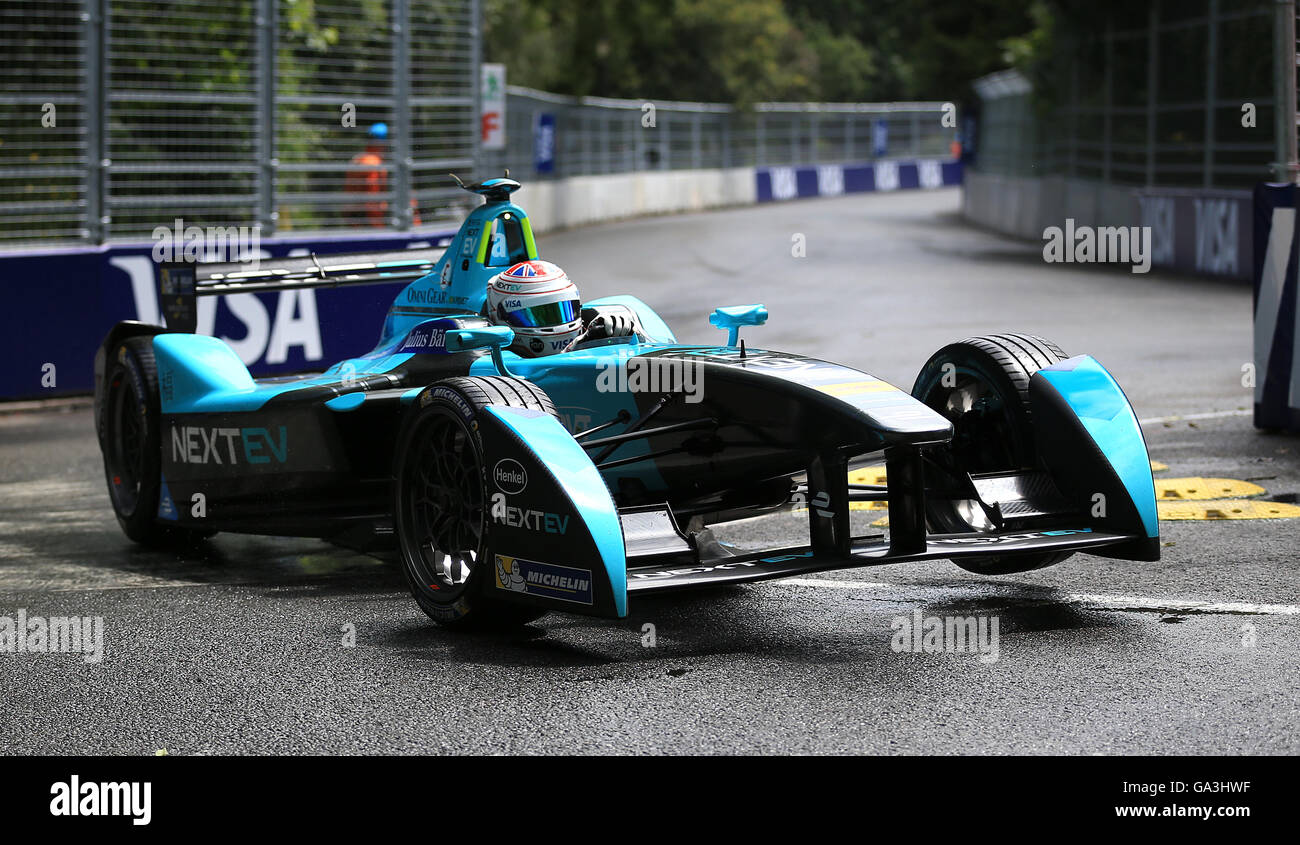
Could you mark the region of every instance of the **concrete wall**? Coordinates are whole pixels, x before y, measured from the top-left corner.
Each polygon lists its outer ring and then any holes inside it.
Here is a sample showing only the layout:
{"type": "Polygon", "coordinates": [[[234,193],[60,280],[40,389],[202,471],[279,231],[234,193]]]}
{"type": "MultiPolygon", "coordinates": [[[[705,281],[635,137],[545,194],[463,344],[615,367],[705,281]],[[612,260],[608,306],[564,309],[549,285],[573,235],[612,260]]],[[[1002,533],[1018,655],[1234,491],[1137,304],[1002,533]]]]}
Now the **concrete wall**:
{"type": "Polygon", "coordinates": [[[611,220],[648,215],[695,211],[711,208],[753,204],[757,201],[755,169],[743,168],[643,172],[573,177],[555,181],[526,183],[514,196],[515,201],[527,210],[535,231],[555,230],[611,220]]]}
{"type": "Polygon", "coordinates": [[[974,223],[1014,237],[1043,242],[1045,230],[1051,226],[1061,227],[1069,217],[1078,226],[1151,226],[1153,265],[1173,270],[1247,280],[1252,276],[1253,252],[1251,197],[1250,192],[1204,189],[1140,188],[1116,186],[1059,176],[1013,177],[968,170],[964,175],[962,207],[964,217],[974,223]]]}
{"type": "Polygon", "coordinates": [[[1057,176],[1034,178],[1004,176],[968,170],[965,175],[963,189],[963,215],[975,223],[1018,238],[1041,240],[1046,226],[1061,225],[1066,217],[1073,217],[1077,225],[1140,226],[1140,213],[1135,190],[1057,176]]]}

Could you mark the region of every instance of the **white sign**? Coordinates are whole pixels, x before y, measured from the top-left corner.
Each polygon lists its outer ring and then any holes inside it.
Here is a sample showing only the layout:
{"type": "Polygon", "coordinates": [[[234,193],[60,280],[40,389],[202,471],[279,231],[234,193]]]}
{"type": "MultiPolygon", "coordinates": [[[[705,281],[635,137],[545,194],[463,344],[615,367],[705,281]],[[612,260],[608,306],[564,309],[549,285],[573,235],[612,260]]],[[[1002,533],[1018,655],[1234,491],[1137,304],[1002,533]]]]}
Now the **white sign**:
{"type": "Polygon", "coordinates": [[[504,64],[486,63],[481,66],[481,144],[483,149],[494,150],[505,149],[506,143],[505,125],[506,117],[506,68],[504,64]]]}

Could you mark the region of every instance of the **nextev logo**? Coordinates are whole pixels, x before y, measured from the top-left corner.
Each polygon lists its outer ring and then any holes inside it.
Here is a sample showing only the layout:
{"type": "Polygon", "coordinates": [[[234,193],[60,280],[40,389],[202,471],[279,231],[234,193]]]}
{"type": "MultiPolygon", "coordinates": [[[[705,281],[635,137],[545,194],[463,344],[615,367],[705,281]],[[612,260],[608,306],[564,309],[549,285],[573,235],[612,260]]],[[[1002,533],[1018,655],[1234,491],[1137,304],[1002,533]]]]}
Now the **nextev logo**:
{"type": "Polygon", "coordinates": [[[248,262],[248,269],[257,269],[260,256],[261,226],[200,227],[195,225],[186,226],[182,218],[175,218],[173,229],[163,226],[155,227],[152,232],[154,243],[152,255],[154,262],[194,262],[205,261],[248,262]]]}
{"type": "Polygon", "coordinates": [[[14,617],[0,615],[0,653],[79,653],[83,655],[83,661],[90,664],[99,663],[103,658],[103,617],[55,617],[29,616],[25,609],[19,608],[14,617]]]}
{"type": "Polygon", "coordinates": [[[508,505],[506,497],[503,493],[494,493],[491,498],[491,516],[493,520],[508,526],[553,534],[565,535],[571,516],[516,507],[508,505]]]}
{"type": "Polygon", "coordinates": [[[170,428],[171,458],[173,462],[196,464],[237,464],[242,462],[252,464],[285,463],[288,455],[287,427],[279,426],[276,434],[263,427],[237,428],[209,428],[193,426],[174,427],[170,428]]]}
{"type": "Polygon", "coordinates": [[[1152,258],[1152,235],[1150,226],[1118,227],[1106,227],[1076,226],[1073,218],[1067,218],[1065,228],[1054,226],[1045,228],[1043,236],[1045,242],[1042,253],[1044,260],[1049,263],[1129,263],[1133,273],[1145,273],[1150,270],[1152,258]]]}
{"type": "Polygon", "coordinates": [[[978,653],[980,662],[993,663],[999,659],[999,620],[998,616],[960,617],[924,617],[918,608],[911,617],[901,616],[892,619],[891,628],[894,633],[891,639],[891,649],[897,653],[978,653]]]}
{"type": "Polygon", "coordinates": [[[669,358],[648,358],[632,357],[623,362],[615,361],[599,364],[595,390],[604,393],[654,393],[681,392],[688,403],[698,403],[703,400],[702,389],[703,365],[697,361],[669,358]]]}
{"type": "Polygon", "coordinates": [[[72,775],[67,782],[55,782],[51,787],[50,814],[56,816],[129,816],[133,825],[148,825],[151,820],[151,782],[82,782],[77,775],[72,775]]]}

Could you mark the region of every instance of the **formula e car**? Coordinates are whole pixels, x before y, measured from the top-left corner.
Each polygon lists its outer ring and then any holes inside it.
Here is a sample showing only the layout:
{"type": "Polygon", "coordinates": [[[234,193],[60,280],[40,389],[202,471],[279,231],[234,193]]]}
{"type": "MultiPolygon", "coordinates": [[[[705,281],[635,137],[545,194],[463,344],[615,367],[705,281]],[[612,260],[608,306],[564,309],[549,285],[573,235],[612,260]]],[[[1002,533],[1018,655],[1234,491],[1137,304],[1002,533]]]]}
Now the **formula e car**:
{"type": "Polygon", "coordinates": [[[252,270],[238,265],[164,265],[158,275],[167,328],[126,321],[111,329],[96,357],[95,416],[113,508],[127,537],[146,544],[188,541],[220,531],[318,537],[359,549],[395,548],[414,598],[430,618],[449,625],[519,624],[552,610],[624,618],[630,598],[647,593],[776,578],[824,570],[946,558],[977,574],[1004,574],[1048,566],[1078,552],[1132,560],[1157,561],[1160,548],[1154,490],[1144,437],[1129,402],[1111,375],[1087,354],[1070,357],[1041,337],[1012,333],[967,339],[942,348],[925,363],[909,393],[856,369],[796,354],[747,347],[738,334],[767,320],[762,305],[718,307],[709,321],[729,334],[720,345],[684,345],[647,304],[629,295],[584,302],[582,316],[621,315],[635,324],[634,335],[591,341],[555,354],[526,358],[507,350],[514,332],[482,315],[487,284],[499,271],[539,256],[527,214],[510,199],[519,182],[497,177],[466,187],[485,197],[444,250],[271,260],[252,270]],[[197,297],[236,292],[407,281],[390,308],[375,349],[316,374],[256,380],[224,341],[194,333],[197,297]],[[717,525],[793,506],[807,508],[806,543],[744,553],[713,538],[717,525]],[[855,535],[849,518],[853,501],[887,501],[888,530],[855,535]],[[884,484],[850,484],[850,469],[884,456],[884,484]]]}

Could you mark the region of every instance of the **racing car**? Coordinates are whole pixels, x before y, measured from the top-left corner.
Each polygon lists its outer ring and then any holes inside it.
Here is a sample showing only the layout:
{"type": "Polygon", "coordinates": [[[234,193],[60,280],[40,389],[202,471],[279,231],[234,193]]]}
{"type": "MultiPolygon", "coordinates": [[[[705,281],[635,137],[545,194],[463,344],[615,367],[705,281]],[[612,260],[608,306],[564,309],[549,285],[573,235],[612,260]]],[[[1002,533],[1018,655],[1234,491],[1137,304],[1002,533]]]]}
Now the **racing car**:
{"type": "Polygon", "coordinates": [[[460,627],[526,624],[550,610],[622,619],[635,596],[846,568],[945,559],[973,572],[998,576],[1057,564],[1076,552],[1144,562],[1160,558],[1154,487],[1144,438],[1128,399],[1108,371],[1089,355],[1069,356],[1041,337],[1015,332],[970,338],[942,347],[922,366],[910,393],[857,369],[805,356],[746,345],[768,318],[763,305],[720,306],[708,318],[728,336],[716,345],[684,345],[650,306],[630,294],[583,302],[584,319],[616,314],[635,325],[631,335],[587,341],[557,354],[527,358],[509,350],[514,332],[484,316],[485,290],[497,273],[539,255],[527,214],[510,197],[521,185],[507,175],[464,187],[484,197],[444,249],[269,260],[252,269],[236,264],[162,264],[158,275],[166,327],[122,321],[108,333],[95,358],[95,418],[112,506],[125,536],[142,544],[189,543],[222,532],[317,537],[360,550],[394,549],[415,601],[434,621],[460,627]],[[197,298],[238,292],[402,282],[373,350],[317,373],[257,380],[225,341],[194,333],[197,298]],[[797,506],[807,511],[807,537],[795,545],[748,552],[716,540],[714,529],[733,521],[797,506]],[[854,534],[849,512],[860,501],[887,502],[887,529],[854,534]],[[883,483],[849,483],[852,469],[884,459],[883,483]]]}

